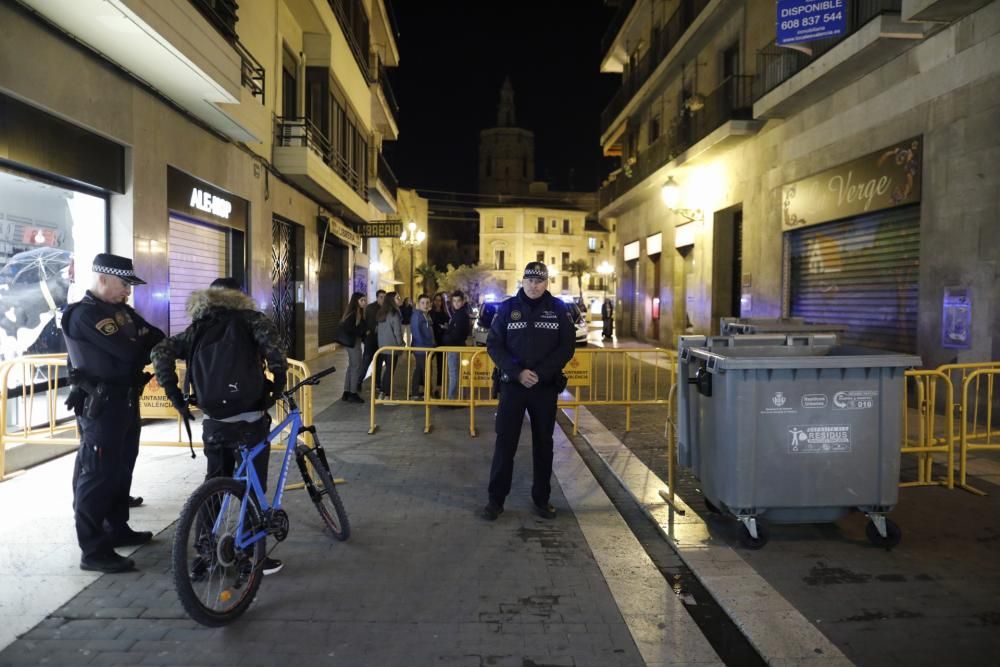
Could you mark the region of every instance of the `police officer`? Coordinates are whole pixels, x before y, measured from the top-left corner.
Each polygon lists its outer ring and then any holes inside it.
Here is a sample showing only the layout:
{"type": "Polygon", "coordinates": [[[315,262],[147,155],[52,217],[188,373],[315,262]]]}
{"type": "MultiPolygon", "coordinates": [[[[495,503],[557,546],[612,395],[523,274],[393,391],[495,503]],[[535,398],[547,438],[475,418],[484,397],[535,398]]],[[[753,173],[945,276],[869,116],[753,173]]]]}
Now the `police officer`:
{"type": "Polygon", "coordinates": [[[521,288],[516,295],[499,305],[487,338],[487,350],[497,368],[496,374],[499,380],[499,404],[496,419],[496,440],[488,490],[489,501],[481,512],[482,518],[493,521],[502,513],[505,499],[510,492],[514,459],[526,409],[531,421],[533,458],[532,500],[538,516],[550,519],[556,516],[556,509],[549,503],[553,455],[553,438],[558,394],[565,388],[566,378],[561,371],[574,354],[575,330],[568,308],[547,291],[548,275],[546,266],[540,262],[530,262],[525,269],[521,288]]]}
{"type": "Polygon", "coordinates": [[[129,494],[140,434],[139,398],[149,376],[143,372],[153,346],[164,338],[164,333],[144,320],[126,303],[133,285],[146,283],[135,275],[131,259],[102,252],[95,257],[92,268],[95,280],[82,300],[67,307],[62,318],[62,328],[69,355],[71,391],[66,405],[75,411],[81,435],[74,478],[74,504],[76,531],[82,553],[80,569],[107,572],[119,572],[133,569],[133,561],[114,552],[115,547],[143,544],[152,538],[151,531],[136,532],[129,527],[129,494]]]}

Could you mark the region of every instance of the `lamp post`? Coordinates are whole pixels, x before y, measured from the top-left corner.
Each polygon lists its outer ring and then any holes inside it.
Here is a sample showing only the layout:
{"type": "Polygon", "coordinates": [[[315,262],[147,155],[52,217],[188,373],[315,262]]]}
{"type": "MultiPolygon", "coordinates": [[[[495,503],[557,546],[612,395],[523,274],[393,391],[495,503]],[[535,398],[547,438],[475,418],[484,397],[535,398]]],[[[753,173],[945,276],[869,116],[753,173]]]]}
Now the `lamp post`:
{"type": "Polygon", "coordinates": [[[661,188],[661,197],[668,210],[684,218],[689,222],[700,221],[704,220],[704,215],[701,209],[694,209],[678,208],[679,199],[681,194],[680,187],[671,175],[661,188]]]}
{"type": "Polygon", "coordinates": [[[415,248],[423,242],[426,236],[424,230],[417,230],[417,226],[416,222],[412,221],[408,223],[407,228],[400,237],[400,241],[403,246],[409,248],[410,254],[410,283],[409,298],[414,299],[414,283],[415,275],[414,256],[415,248]]]}
{"type": "Polygon", "coordinates": [[[598,273],[602,276],[602,282],[604,293],[604,298],[606,301],[607,295],[607,284],[614,270],[607,260],[604,260],[597,268],[598,273]]]}

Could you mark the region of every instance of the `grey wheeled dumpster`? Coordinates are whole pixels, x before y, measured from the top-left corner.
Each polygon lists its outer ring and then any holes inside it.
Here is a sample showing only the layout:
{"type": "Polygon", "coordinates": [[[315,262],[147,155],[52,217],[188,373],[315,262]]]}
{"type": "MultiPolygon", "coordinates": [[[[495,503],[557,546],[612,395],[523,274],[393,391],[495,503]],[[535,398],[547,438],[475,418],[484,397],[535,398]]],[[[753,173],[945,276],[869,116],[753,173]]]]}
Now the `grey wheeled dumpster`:
{"type": "Polygon", "coordinates": [[[807,322],[802,318],[793,317],[783,318],[741,318],[725,317],[720,319],[720,331],[723,336],[750,334],[772,334],[803,335],[829,333],[834,334],[842,334],[847,331],[847,327],[843,325],[807,322]]]}
{"type": "Polygon", "coordinates": [[[708,507],[736,516],[743,526],[741,539],[746,547],[759,548],[767,542],[766,521],[777,523],[815,523],[836,521],[856,507],[872,519],[865,533],[874,544],[890,547],[899,542],[900,530],[884,516],[895,506],[898,497],[904,370],[920,365],[919,357],[859,347],[837,345],[835,336],[787,336],[761,335],[708,338],[682,337],[679,344],[678,403],[678,457],[680,465],[688,465],[700,481],[708,507]]]}

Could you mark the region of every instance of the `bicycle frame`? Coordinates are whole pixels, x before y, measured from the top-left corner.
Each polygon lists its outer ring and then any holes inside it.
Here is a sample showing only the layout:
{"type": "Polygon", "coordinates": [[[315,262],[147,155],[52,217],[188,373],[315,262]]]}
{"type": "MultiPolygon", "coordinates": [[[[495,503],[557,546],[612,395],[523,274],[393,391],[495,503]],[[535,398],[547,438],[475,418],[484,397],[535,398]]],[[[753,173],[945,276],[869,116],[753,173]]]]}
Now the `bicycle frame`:
{"type": "MultiPolygon", "coordinates": [[[[262,512],[266,513],[280,509],[288,470],[292,455],[295,449],[298,435],[303,425],[300,410],[293,404],[286,418],[268,434],[264,441],[256,445],[248,451],[241,446],[242,461],[234,473],[233,479],[246,482],[247,491],[241,502],[236,540],[236,546],[241,549],[246,549],[267,536],[268,532],[266,528],[252,534],[244,529],[248,505],[252,492],[262,512]],[[283,430],[291,427],[283,460],[272,500],[270,504],[252,462],[283,430]]],[[[220,528],[220,523],[228,506],[230,496],[227,495],[224,499],[218,515],[213,526],[213,534],[217,534],[220,528]]]]}

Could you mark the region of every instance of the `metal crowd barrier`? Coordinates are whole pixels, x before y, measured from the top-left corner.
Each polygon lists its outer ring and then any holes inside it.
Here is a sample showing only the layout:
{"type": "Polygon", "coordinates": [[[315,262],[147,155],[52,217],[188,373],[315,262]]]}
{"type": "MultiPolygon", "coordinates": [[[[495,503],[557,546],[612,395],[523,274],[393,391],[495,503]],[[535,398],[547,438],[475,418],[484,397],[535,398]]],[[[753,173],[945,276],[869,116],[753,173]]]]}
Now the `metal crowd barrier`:
{"type": "MultiPolygon", "coordinates": [[[[498,403],[491,395],[493,364],[485,348],[464,347],[411,348],[400,346],[380,348],[374,356],[390,366],[389,386],[383,399],[375,393],[373,381],[370,399],[370,434],[378,429],[376,418],[378,405],[411,405],[424,407],[424,433],[432,429],[432,406],[468,408],[470,436],[477,436],[475,408],[498,403]],[[419,354],[427,355],[422,375],[424,395],[413,394],[411,383],[419,354]],[[441,369],[440,393],[433,393],[438,365],[441,369]],[[449,378],[449,371],[458,366],[455,382],[449,378]]],[[[579,348],[564,370],[568,380],[567,390],[560,396],[559,407],[577,408],[582,406],[612,405],[625,407],[627,432],[631,427],[631,409],[636,406],[669,405],[671,387],[676,379],[676,355],[673,351],[660,348],[579,348]]],[[[579,410],[574,413],[574,435],[578,428],[579,410]]]]}
{"type": "MultiPolygon", "coordinates": [[[[50,355],[27,355],[0,363],[0,481],[7,477],[6,452],[9,445],[76,445],[80,442],[76,421],[72,413],[64,407],[63,403],[69,390],[66,381],[67,358],[65,354],[50,355]]],[[[140,446],[188,447],[188,443],[181,419],[154,378],[146,387],[140,401],[140,418],[173,421],[176,425],[176,438],[167,440],[141,438],[140,446]]],[[[299,389],[296,396],[305,423],[313,423],[312,387],[304,386],[299,389]]],[[[286,386],[291,386],[311,374],[304,362],[289,359],[286,386]]],[[[284,418],[284,404],[279,404],[276,408],[276,422],[284,418]]],[[[179,377],[183,381],[184,366],[182,362],[177,364],[179,377]]],[[[194,442],[195,447],[201,447],[201,442],[194,442]]]]}
{"type": "Polygon", "coordinates": [[[961,390],[962,408],[960,430],[960,487],[977,495],[986,495],[985,492],[967,483],[968,455],[970,451],[1000,451],[1000,428],[995,428],[993,407],[995,380],[1000,374],[1000,364],[994,364],[989,367],[976,369],[963,374],[961,390]]]}

